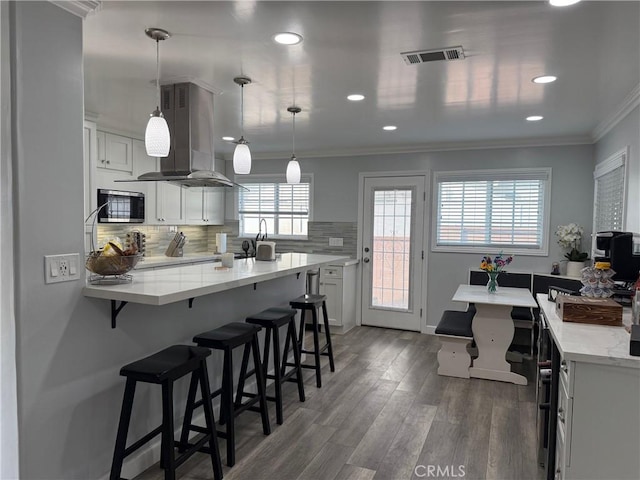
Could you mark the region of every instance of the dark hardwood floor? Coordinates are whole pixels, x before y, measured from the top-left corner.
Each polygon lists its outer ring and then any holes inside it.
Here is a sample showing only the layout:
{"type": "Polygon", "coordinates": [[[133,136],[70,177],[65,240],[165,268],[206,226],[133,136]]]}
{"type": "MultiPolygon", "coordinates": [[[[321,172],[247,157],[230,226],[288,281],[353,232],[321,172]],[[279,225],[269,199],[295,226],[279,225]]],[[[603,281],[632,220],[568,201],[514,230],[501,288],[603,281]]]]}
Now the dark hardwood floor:
{"type": "MultiPolygon", "coordinates": [[[[224,475],[227,480],[259,480],[317,479],[322,480],[453,478],[475,479],[538,480],[543,476],[536,459],[536,416],[534,363],[530,361],[514,365],[514,369],[529,378],[529,386],[523,386],[477,379],[462,379],[438,376],[436,354],[440,343],[435,336],[369,327],[357,327],[344,335],[333,335],[336,371],[331,374],[324,356],[323,387],[317,390],[312,371],[305,370],[306,402],[299,403],[295,383],[285,385],[285,420],[282,426],[275,424],[275,409],[271,402],[272,435],[264,437],[258,413],[246,412],[237,418],[237,464],[231,469],[225,466],[224,475]]],[[[209,457],[199,453],[178,469],[178,477],[187,480],[213,479],[209,457]]],[[[164,478],[157,464],[136,478],[140,480],[164,478]]],[[[225,440],[219,439],[224,462],[225,440]]]]}

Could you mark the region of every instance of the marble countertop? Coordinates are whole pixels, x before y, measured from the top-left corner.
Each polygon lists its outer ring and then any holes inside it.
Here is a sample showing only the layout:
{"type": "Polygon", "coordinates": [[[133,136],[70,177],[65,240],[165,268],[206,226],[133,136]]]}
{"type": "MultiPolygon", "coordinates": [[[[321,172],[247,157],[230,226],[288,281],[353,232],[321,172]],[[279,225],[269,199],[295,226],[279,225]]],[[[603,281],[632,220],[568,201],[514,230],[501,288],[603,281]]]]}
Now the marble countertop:
{"type": "MultiPolygon", "coordinates": [[[[564,359],[569,360],[607,365],[621,366],[640,369],[640,357],[629,356],[630,340],[630,335],[624,327],[619,327],[568,322],[563,322],[555,312],[555,303],[549,301],[546,294],[537,294],[538,303],[544,314],[550,329],[551,334],[564,359]]],[[[630,312],[625,312],[622,319],[625,324],[630,324],[630,312]]]]}
{"type": "Polygon", "coordinates": [[[133,277],[132,283],[115,285],[86,285],[83,289],[83,296],[153,305],[163,305],[187,299],[210,294],[298,273],[304,273],[311,267],[316,267],[345,260],[345,256],[295,253],[285,253],[276,261],[257,261],[251,258],[234,260],[234,268],[222,268],[219,263],[208,262],[163,269],[134,270],[130,272],[133,277]]]}
{"type": "Polygon", "coordinates": [[[498,287],[497,293],[489,293],[486,286],[461,284],[453,296],[452,301],[471,303],[475,303],[524,307],[535,308],[537,305],[533,297],[528,289],[507,287],[498,287]]]}

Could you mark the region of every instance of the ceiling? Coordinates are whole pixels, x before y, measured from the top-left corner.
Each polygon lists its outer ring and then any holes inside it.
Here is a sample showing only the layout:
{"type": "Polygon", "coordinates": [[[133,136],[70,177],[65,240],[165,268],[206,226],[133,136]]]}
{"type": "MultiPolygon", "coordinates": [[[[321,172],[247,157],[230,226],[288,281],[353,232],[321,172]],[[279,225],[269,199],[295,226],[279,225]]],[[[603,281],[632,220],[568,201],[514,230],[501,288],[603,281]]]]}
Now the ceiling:
{"type": "Polygon", "coordinates": [[[190,80],[209,86],[214,92],[215,155],[229,159],[235,144],[221,140],[224,135],[240,137],[240,89],[232,79],[242,73],[254,81],[244,88],[245,134],[255,158],[272,158],[291,155],[292,119],[286,108],[295,104],[303,109],[296,117],[296,152],[298,156],[341,155],[375,152],[412,151],[487,143],[578,143],[587,141],[596,127],[616,110],[640,82],[640,3],[636,1],[583,2],[567,8],[554,8],[545,1],[486,2],[376,1],[369,2],[251,1],[224,2],[146,1],[106,2],[86,18],[84,27],[85,109],[97,115],[99,126],[142,134],[149,114],[155,107],[155,43],[144,35],[145,27],[161,27],[171,32],[172,38],[160,43],[161,83],[190,80]],[[406,65],[400,52],[456,46],[464,47],[465,60],[406,65]],[[274,44],[273,34],[292,30],[305,38],[297,47],[274,44]],[[545,85],[532,84],[531,78],[544,74],[557,75],[557,82],[545,85]],[[351,103],[345,99],[349,93],[364,93],[365,101],[351,103]],[[529,114],[545,116],[540,122],[524,121],[529,114]],[[397,125],[397,131],[382,131],[384,125],[397,125]]]}

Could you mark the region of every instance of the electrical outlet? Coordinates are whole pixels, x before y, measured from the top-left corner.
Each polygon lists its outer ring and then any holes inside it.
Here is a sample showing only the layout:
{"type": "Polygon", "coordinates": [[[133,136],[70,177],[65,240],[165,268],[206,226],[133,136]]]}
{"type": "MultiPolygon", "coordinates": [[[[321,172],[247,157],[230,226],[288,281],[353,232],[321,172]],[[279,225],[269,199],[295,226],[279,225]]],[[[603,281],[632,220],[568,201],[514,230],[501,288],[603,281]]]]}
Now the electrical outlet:
{"type": "Polygon", "coordinates": [[[78,252],[73,254],[51,255],[45,256],[45,284],[78,280],[80,279],[79,256],[78,252]]]}
{"type": "Polygon", "coordinates": [[[329,246],[343,246],[343,238],[337,237],[330,237],[329,240],[329,246]]]}

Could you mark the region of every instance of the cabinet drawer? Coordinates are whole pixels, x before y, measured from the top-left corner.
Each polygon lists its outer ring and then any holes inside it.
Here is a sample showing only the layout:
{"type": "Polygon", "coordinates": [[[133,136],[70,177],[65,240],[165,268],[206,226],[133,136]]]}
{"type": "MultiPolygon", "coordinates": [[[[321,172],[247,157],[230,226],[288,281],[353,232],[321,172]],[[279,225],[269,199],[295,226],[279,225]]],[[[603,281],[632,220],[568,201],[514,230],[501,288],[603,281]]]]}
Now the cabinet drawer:
{"type": "Polygon", "coordinates": [[[342,278],[343,276],[343,271],[342,267],[323,267],[321,270],[321,277],[324,278],[342,278]]]}
{"type": "Polygon", "coordinates": [[[573,371],[573,362],[562,359],[560,365],[560,371],[559,373],[560,381],[563,385],[569,397],[573,395],[572,381],[573,371]]]}

